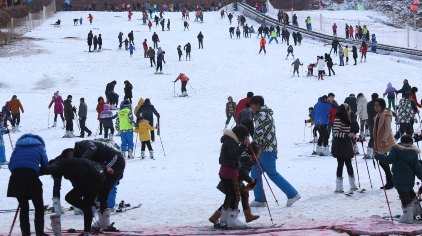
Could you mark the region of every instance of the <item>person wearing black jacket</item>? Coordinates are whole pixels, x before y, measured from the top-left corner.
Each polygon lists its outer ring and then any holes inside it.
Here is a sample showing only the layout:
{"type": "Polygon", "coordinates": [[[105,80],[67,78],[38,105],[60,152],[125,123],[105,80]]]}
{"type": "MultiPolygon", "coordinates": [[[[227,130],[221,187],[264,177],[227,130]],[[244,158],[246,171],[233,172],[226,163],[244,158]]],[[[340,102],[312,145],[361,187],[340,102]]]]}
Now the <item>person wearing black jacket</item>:
{"type": "Polygon", "coordinates": [[[153,63],[154,65],[155,66],[156,66],[155,55],[155,50],[153,48],[149,47],[148,52],[147,50],[148,57],[150,60],[151,67],[153,67],[153,63]]]}
{"type": "MultiPolygon", "coordinates": [[[[159,120],[160,116],[156,109],[155,108],[151,103],[149,98],[146,98],[143,104],[136,114],[137,119],[141,119],[139,118],[142,117],[147,120],[150,125],[154,127],[154,119],[153,115],[155,115],[157,118],[159,124],[159,120]]],[[[155,134],[154,130],[152,130],[150,131],[151,135],[151,141],[155,142],[155,134]]]]}
{"type": "Polygon", "coordinates": [[[64,137],[76,137],[73,133],[73,125],[74,113],[76,112],[76,108],[72,107],[72,95],[68,95],[66,100],[64,102],[64,115],[66,123],[66,132],[64,137]]]}
{"type": "Polygon", "coordinates": [[[91,48],[93,41],[93,35],[92,30],[88,33],[87,42],[87,43],[89,47],[89,52],[91,52],[91,48]]]}
{"type": "Polygon", "coordinates": [[[162,31],[165,31],[165,19],[164,18],[160,21],[160,25],[162,26],[162,31]]]}
{"type": "Polygon", "coordinates": [[[333,63],[332,59],[330,55],[326,53],[325,56],[325,60],[327,64],[327,67],[329,72],[329,76],[331,76],[331,72],[332,72],[334,76],[335,74],[335,73],[333,69],[333,63]]]}
{"type": "Polygon", "coordinates": [[[358,55],[356,46],[352,46],[352,50],[353,58],[355,63],[353,64],[356,65],[357,63],[357,59],[358,55]]]}
{"type": "Polygon", "coordinates": [[[123,40],[122,38],[123,34],[121,31],[118,36],[119,41],[119,45],[118,49],[121,50],[122,46],[123,40]]]}
{"type": "Polygon", "coordinates": [[[199,49],[201,49],[202,48],[203,50],[203,41],[204,37],[202,33],[203,32],[199,32],[198,36],[197,36],[199,44],[199,49]]]}
{"type": "Polygon", "coordinates": [[[188,59],[189,56],[189,62],[191,58],[191,44],[188,42],[184,47],[184,49],[186,53],[186,62],[188,59]]]}
{"type": "Polygon", "coordinates": [[[370,133],[370,138],[368,144],[366,156],[365,158],[373,158],[373,147],[374,143],[373,134],[374,123],[374,119],[377,114],[374,107],[375,103],[379,96],[377,93],[373,93],[371,96],[371,101],[367,103],[368,122],[368,126],[370,133]]]}
{"type": "Polygon", "coordinates": [[[84,138],[85,132],[89,133],[88,134],[88,137],[91,136],[92,132],[86,127],[87,111],[87,106],[83,97],[81,98],[80,99],[80,104],[78,113],[80,125],[80,132],[81,132],[79,137],[84,138]]]}
{"type": "Polygon", "coordinates": [[[131,104],[132,102],[132,91],[133,87],[131,83],[127,80],[125,80],[124,83],[125,87],[124,88],[124,94],[125,92],[124,100],[129,100],[131,104]]]}
{"type": "Polygon", "coordinates": [[[133,31],[132,31],[129,33],[128,34],[129,43],[132,43],[130,44],[135,45],[134,40],[134,38],[133,31]]]}
{"type": "Polygon", "coordinates": [[[402,99],[404,96],[404,95],[407,91],[411,91],[411,85],[410,87],[409,83],[407,79],[404,79],[402,88],[400,90],[396,91],[396,95],[397,94],[401,93],[402,95],[402,99]]]}
{"type": "Polygon", "coordinates": [[[98,41],[98,51],[101,51],[102,47],[102,38],[100,33],[97,39],[98,41]]]}
{"type": "Polygon", "coordinates": [[[68,192],[65,197],[65,200],[73,206],[82,210],[84,214],[84,233],[91,233],[91,226],[93,215],[92,208],[95,204],[95,199],[99,191],[100,187],[103,183],[105,179],[106,173],[113,174],[113,169],[99,163],[83,158],[72,158],[74,150],[70,148],[64,150],[60,156],[49,162],[49,165],[40,171],[44,174],[51,174],[54,180],[53,193],[53,202],[54,210],[58,215],[61,211],[60,196],[60,192],[62,177],[69,180],[72,183],[73,189],[68,192]]]}
{"type": "Polygon", "coordinates": [[[160,42],[160,41],[158,36],[155,31],[152,36],[152,38],[154,49],[157,48],[158,48],[158,42],[160,42]]]}
{"type": "Polygon", "coordinates": [[[96,34],[93,38],[93,42],[94,48],[93,50],[94,52],[97,51],[98,40],[96,34]]]}
{"type": "Polygon", "coordinates": [[[114,92],[114,88],[117,83],[115,80],[106,85],[106,87],[105,94],[108,101],[110,105],[114,105],[116,108],[118,104],[118,102],[119,95],[118,94],[114,92]]]}
{"type": "Polygon", "coordinates": [[[103,164],[108,168],[113,168],[113,173],[107,175],[103,183],[100,188],[97,200],[100,204],[99,219],[99,228],[105,228],[109,227],[110,223],[110,210],[107,206],[107,202],[109,193],[111,189],[115,186],[118,181],[122,179],[125,167],[125,160],[119,148],[113,141],[101,139],[95,140],[86,140],[75,143],[73,156],[77,158],[84,158],[98,163],[103,164]]]}
{"type": "Polygon", "coordinates": [[[351,109],[351,111],[355,114],[357,111],[357,100],[354,94],[350,94],[349,97],[346,98],[344,102],[345,103],[349,105],[351,109]]]}
{"type": "Polygon", "coordinates": [[[331,45],[332,45],[332,48],[330,50],[330,55],[332,50],[333,50],[335,55],[337,55],[337,51],[339,44],[340,44],[338,39],[336,38],[338,37],[334,37],[334,38],[331,45]]]}

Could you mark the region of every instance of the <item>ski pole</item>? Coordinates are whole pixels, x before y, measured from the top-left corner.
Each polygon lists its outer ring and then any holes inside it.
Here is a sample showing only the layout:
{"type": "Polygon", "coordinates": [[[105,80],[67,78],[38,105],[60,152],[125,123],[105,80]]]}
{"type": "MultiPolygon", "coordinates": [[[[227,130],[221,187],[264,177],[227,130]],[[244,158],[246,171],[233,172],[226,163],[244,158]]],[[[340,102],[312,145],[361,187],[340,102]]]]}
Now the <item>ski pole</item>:
{"type": "Polygon", "coordinates": [[[163,144],[161,137],[161,135],[158,135],[160,139],[160,141],[162,148],[164,156],[165,158],[166,156],[163,144]]]}
{"type": "Polygon", "coordinates": [[[196,92],[190,84],[188,81],[188,84],[190,87],[195,93],[196,95],[196,92]]]}
{"type": "Polygon", "coordinates": [[[305,137],[306,127],[306,123],[305,123],[303,135],[303,142],[305,142],[305,137]]]}
{"type": "MultiPolygon", "coordinates": [[[[383,188],[386,200],[390,215],[392,223],[393,222],[394,222],[390,206],[388,198],[385,187],[383,187],[385,188],[383,188]]],[[[377,163],[380,176],[381,180],[383,186],[385,186],[384,183],[384,182],[380,168],[379,162],[377,159],[377,163]]]]}
{"type": "MultiPolygon", "coordinates": [[[[269,213],[270,219],[273,225],[274,225],[274,224],[272,216],[268,203],[268,201],[264,202],[266,203],[267,209],[269,213]]],[[[265,200],[266,198],[266,193],[265,195],[264,185],[262,184],[261,187],[262,185],[262,189],[265,200]]],[[[262,176],[259,177],[261,181],[262,182],[262,176]]],[[[265,178],[265,175],[264,176],[265,178]]]]}
{"type": "Polygon", "coordinates": [[[158,117],[157,124],[157,134],[159,137],[163,152],[164,156],[165,158],[166,156],[164,148],[161,137],[160,123],[160,119],[158,117]]]}
{"type": "Polygon", "coordinates": [[[271,191],[276,203],[277,203],[278,207],[279,205],[278,201],[269,183],[263,170],[255,153],[251,147],[250,145],[249,147],[248,147],[251,152],[253,156],[255,161],[256,161],[256,164],[259,168],[270,190],[271,191]]]}
{"type": "Polygon", "coordinates": [[[96,139],[99,129],[101,125],[101,123],[99,123],[99,125],[96,131],[94,139],[96,139]]]}
{"type": "Polygon", "coordinates": [[[175,90],[175,82],[173,82],[174,86],[174,97],[176,97],[175,90]]]}
{"type": "Polygon", "coordinates": [[[136,137],[134,148],[134,152],[133,150],[134,157],[136,153],[137,141],[138,143],[138,138],[139,132],[138,134],[137,132],[136,137]]]}
{"type": "Polygon", "coordinates": [[[357,172],[358,182],[359,190],[361,187],[359,173],[358,169],[357,158],[356,154],[355,145],[356,143],[351,140],[351,142],[354,154],[355,160],[356,170],[357,172]]]}
{"type": "MultiPolygon", "coordinates": [[[[365,158],[365,161],[366,165],[369,178],[370,182],[371,188],[373,191],[373,187],[370,173],[367,161],[367,158],[365,158]]],[[[364,147],[363,140],[361,140],[362,149],[363,149],[364,156],[366,156],[365,150],[364,147]]],[[[369,157],[372,158],[374,157],[369,157]]]]}
{"type": "Polygon", "coordinates": [[[50,111],[51,111],[49,107],[48,118],[48,128],[51,126],[49,125],[50,123],[49,124],[50,118],[50,111]]]}

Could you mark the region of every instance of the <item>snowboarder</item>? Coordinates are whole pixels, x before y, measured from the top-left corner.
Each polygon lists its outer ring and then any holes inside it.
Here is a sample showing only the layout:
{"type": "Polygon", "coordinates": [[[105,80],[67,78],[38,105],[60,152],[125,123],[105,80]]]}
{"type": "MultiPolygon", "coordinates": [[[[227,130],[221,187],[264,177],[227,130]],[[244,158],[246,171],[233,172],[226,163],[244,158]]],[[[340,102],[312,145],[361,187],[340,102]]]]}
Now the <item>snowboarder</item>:
{"type": "Polygon", "coordinates": [[[88,137],[90,137],[92,133],[86,126],[87,113],[88,109],[84,99],[83,97],[81,98],[80,99],[80,103],[78,112],[80,127],[80,132],[81,130],[80,136],[77,137],[84,138],[85,131],[86,132],[88,133],[88,137]]]}
{"type": "Polygon", "coordinates": [[[181,58],[183,54],[182,52],[181,45],[178,45],[177,50],[179,58],[179,61],[181,61],[181,58]]]}
{"type": "Polygon", "coordinates": [[[123,34],[121,31],[118,36],[119,41],[119,45],[118,49],[121,50],[122,46],[123,40],[122,38],[123,34]]]}
{"type": "Polygon", "coordinates": [[[299,66],[303,66],[303,62],[302,64],[299,59],[298,57],[291,65],[294,67],[293,74],[294,77],[295,73],[296,71],[299,78],[299,66]]]}
{"type": "Polygon", "coordinates": [[[236,122],[236,118],[234,117],[235,113],[236,104],[231,96],[228,97],[228,102],[226,104],[226,119],[227,117],[225,124],[225,128],[223,129],[227,129],[228,124],[229,124],[232,117],[236,122]]]}
{"type": "Polygon", "coordinates": [[[189,25],[187,21],[184,21],[184,31],[187,29],[189,32],[189,25]]]}
{"type": "Polygon", "coordinates": [[[289,45],[287,49],[288,55],[287,53],[286,60],[287,60],[289,55],[291,54],[294,60],[294,57],[295,59],[293,52],[293,46],[291,45],[289,45]]]}
{"type": "Polygon", "coordinates": [[[131,42],[128,49],[130,53],[131,58],[132,57],[134,49],[135,50],[136,50],[132,43],[131,42]]]}
{"type": "Polygon", "coordinates": [[[179,96],[184,97],[188,96],[186,88],[187,82],[188,84],[189,79],[184,73],[180,73],[179,75],[174,82],[175,84],[179,79],[181,82],[181,90],[182,94],[179,96]]]}
{"type": "Polygon", "coordinates": [[[59,95],[59,91],[56,91],[53,96],[51,101],[48,107],[50,109],[53,103],[54,103],[54,122],[52,127],[56,127],[57,123],[57,117],[59,114],[61,118],[63,123],[63,129],[65,126],[65,120],[63,116],[63,100],[61,96],[59,95]]]}
{"type": "Polygon", "coordinates": [[[155,31],[152,36],[152,38],[154,49],[157,48],[158,48],[158,42],[160,42],[158,35],[157,35],[155,31]]]}
{"type": "Polygon", "coordinates": [[[145,159],[145,149],[147,145],[150,154],[150,158],[154,160],[154,153],[153,149],[151,145],[151,134],[150,132],[156,129],[156,128],[150,125],[148,121],[145,117],[142,116],[137,124],[137,128],[135,128],[135,133],[139,133],[139,138],[141,142],[141,159],[145,159]]]}
{"type": "MultiPolygon", "coordinates": [[[[107,139],[113,140],[114,132],[113,119],[117,118],[118,114],[113,115],[112,111],[110,109],[110,105],[108,104],[104,104],[103,109],[99,115],[99,119],[102,124],[102,125],[104,128],[104,138],[107,139]],[[109,132],[110,130],[110,134],[109,132]]],[[[101,132],[98,134],[101,135],[101,132]]]]}
{"type": "Polygon", "coordinates": [[[189,62],[191,58],[191,44],[188,42],[184,47],[184,49],[186,53],[186,62],[188,59],[189,56],[189,62]]]}
{"type": "Polygon", "coordinates": [[[118,113],[117,122],[116,121],[119,133],[120,131],[121,141],[121,151],[123,152],[123,156],[126,157],[126,152],[128,152],[128,158],[131,159],[134,157],[133,154],[134,143],[133,142],[133,126],[135,125],[132,114],[130,102],[126,99],[123,104],[123,106],[118,113]]]}
{"type": "Polygon", "coordinates": [[[266,53],[266,48],[265,50],[266,42],[266,41],[264,37],[262,37],[260,41],[260,46],[259,55],[263,49],[264,53],[265,55],[266,53]]]}
{"type": "Polygon", "coordinates": [[[201,31],[200,31],[197,37],[199,45],[199,49],[203,49],[203,41],[204,37],[201,31]]]}
{"type": "Polygon", "coordinates": [[[7,197],[12,197],[17,198],[20,210],[20,221],[21,235],[27,236],[31,234],[29,218],[29,200],[31,200],[35,208],[35,219],[34,219],[36,235],[43,236],[49,235],[44,233],[44,208],[42,184],[39,178],[40,174],[40,167],[46,167],[48,163],[48,160],[45,148],[45,142],[40,136],[28,133],[21,136],[16,142],[16,146],[10,157],[9,170],[12,172],[9,180],[7,192],[7,197]]]}
{"type": "Polygon", "coordinates": [[[101,96],[96,100],[98,101],[96,109],[97,113],[97,118],[99,122],[99,128],[98,126],[99,131],[99,135],[102,135],[103,125],[103,123],[101,119],[100,120],[100,115],[101,113],[104,109],[105,102],[103,97],[101,96]]]}
{"type": "Polygon", "coordinates": [[[124,91],[125,97],[124,95],[124,100],[129,100],[132,105],[132,91],[133,87],[131,83],[127,80],[125,80],[124,82],[125,88],[124,86],[124,91]]]}
{"type": "Polygon", "coordinates": [[[87,43],[89,47],[89,52],[91,52],[91,47],[93,42],[91,41],[93,41],[93,37],[92,30],[88,33],[87,42],[87,43]]]}
{"type": "Polygon", "coordinates": [[[147,52],[148,56],[148,57],[150,60],[151,67],[153,67],[153,63],[154,65],[155,66],[156,66],[155,55],[155,50],[151,47],[150,46],[147,52]]]}

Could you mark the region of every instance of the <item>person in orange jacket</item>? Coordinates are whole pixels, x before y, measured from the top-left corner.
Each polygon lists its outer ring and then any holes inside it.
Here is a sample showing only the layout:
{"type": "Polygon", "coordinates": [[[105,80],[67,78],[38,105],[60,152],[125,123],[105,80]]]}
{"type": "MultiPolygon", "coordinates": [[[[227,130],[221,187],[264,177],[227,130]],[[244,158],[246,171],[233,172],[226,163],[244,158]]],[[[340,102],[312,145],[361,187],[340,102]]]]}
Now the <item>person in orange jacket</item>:
{"type": "Polygon", "coordinates": [[[12,132],[19,131],[18,126],[19,128],[20,120],[20,110],[23,114],[24,112],[24,110],[19,99],[18,99],[16,95],[13,95],[11,100],[9,101],[8,105],[8,109],[10,110],[12,117],[12,132]]]}
{"type": "Polygon", "coordinates": [[[179,79],[181,82],[181,88],[182,94],[179,96],[184,97],[188,96],[186,88],[187,82],[188,84],[189,79],[184,73],[180,73],[179,75],[174,82],[174,83],[178,81],[179,79]]]}
{"type": "Polygon", "coordinates": [[[154,159],[153,153],[154,155],[154,153],[153,149],[151,145],[151,132],[149,132],[156,129],[156,128],[150,125],[148,120],[147,120],[141,116],[140,120],[137,123],[137,128],[135,128],[134,132],[139,134],[139,138],[141,142],[141,159],[145,159],[145,147],[147,146],[150,153],[150,159],[154,159]]]}
{"type": "Polygon", "coordinates": [[[259,55],[263,49],[264,53],[265,55],[266,53],[266,48],[265,50],[266,42],[266,41],[264,37],[262,37],[260,41],[260,46],[259,55]]]}
{"type": "MultiPolygon", "coordinates": [[[[411,100],[413,100],[418,108],[422,108],[422,105],[418,102],[416,94],[418,92],[418,88],[416,87],[412,87],[410,91],[412,95],[411,100]]],[[[421,101],[422,103],[422,100],[421,101]]]]}

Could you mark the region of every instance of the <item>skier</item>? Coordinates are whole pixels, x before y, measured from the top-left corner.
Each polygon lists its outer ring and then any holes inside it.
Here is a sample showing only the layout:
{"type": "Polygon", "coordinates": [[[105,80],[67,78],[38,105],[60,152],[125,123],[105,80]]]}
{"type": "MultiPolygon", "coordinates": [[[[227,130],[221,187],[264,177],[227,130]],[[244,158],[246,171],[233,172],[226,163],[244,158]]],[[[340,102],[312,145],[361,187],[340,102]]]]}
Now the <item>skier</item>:
{"type": "Polygon", "coordinates": [[[327,101],[331,104],[332,107],[330,108],[329,113],[328,133],[328,137],[329,139],[332,131],[332,130],[336,115],[337,111],[339,106],[335,99],[335,94],[330,92],[328,95],[327,101]]]}
{"type": "Polygon", "coordinates": [[[94,48],[93,50],[94,52],[97,51],[98,40],[96,34],[93,38],[93,42],[94,48]]]}
{"type": "MultiPolygon", "coordinates": [[[[352,111],[353,114],[356,114],[357,112],[357,100],[354,94],[350,94],[349,97],[347,97],[344,101],[344,103],[347,103],[350,107],[352,111]]],[[[352,119],[355,120],[355,119],[356,118],[352,119]]]]}
{"type": "Polygon", "coordinates": [[[82,25],[83,21],[83,18],[81,16],[79,20],[80,25],[82,25]]]}
{"type": "Polygon", "coordinates": [[[275,40],[278,45],[277,34],[277,33],[275,30],[271,32],[271,37],[269,41],[269,43],[270,45],[273,40],[275,40]]]}
{"type": "Polygon", "coordinates": [[[337,49],[340,45],[339,41],[337,37],[334,37],[334,38],[331,44],[332,46],[331,50],[330,48],[330,53],[329,53],[331,56],[331,52],[334,51],[334,54],[337,55],[337,49]]]}
{"type": "Polygon", "coordinates": [[[101,96],[96,100],[98,101],[96,109],[97,113],[97,118],[99,122],[99,128],[98,126],[99,131],[99,135],[102,135],[103,125],[103,123],[101,119],[100,120],[100,115],[104,108],[105,102],[103,97],[101,96]]]}
{"type": "Polygon", "coordinates": [[[88,19],[90,23],[91,24],[92,24],[93,18],[94,17],[90,14],[88,15],[88,19]]]}
{"type": "Polygon", "coordinates": [[[147,39],[144,39],[144,42],[142,43],[144,51],[144,58],[147,58],[148,56],[148,50],[147,39]]]}
{"type": "Polygon", "coordinates": [[[234,35],[235,27],[230,27],[229,30],[229,31],[230,34],[231,40],[234,35]]]}
{"type": "Polygon", "coordinates": [[[328,129],[330,110],[333,106],[327,101],[328,97],[327,95],[323,95],[323,96],[319,98],[317,103],[314,105],[314,109],[313,114],[315,126],[319,134],[319,137],[316,150],[316,154],[319,155],[323,156],[327,156],[331,153],[328,147],[328,129]]]}
{"type": "MultiPolygon", "coordinates": [[[[154,126],[154,119],[153,115],[155,115],[159,122],[160,117],[159,113],[151,103],[149,98],[146,98],[144,102],[141,107],[135,114],[138,120],[139,120],[142,118],[148,120],[150,126],[154,126]]],[[[155,133],[152,129],[150,133],[152,142],[156,141],[155,140],[155,133]]]]}
{"type": "Polygon", "coordinates": [[[251,106],[249,102],[247,102],[244,109],[240,111],[238,118],[236,121],[237,124],[243,125],[247,127],[252,138],[253,138],[254,132],[253,115],[252,116],[251,106]]]}
{"type": "Polygon", "coordinates": [[[157,48],[158,48],[158,42],[160,42],[158,35],[157,35],[155,31],[152,36],[152,38],[154,49],[157,48]]]}
{"type": "Polygon", "coordinates": [[[394,171],[393,180],[394,186],[397,190],[402,204],[403,214],[397,222],[402,223],[413,224],[414,218],[422,213],[422,209],[418,199],[413,189],[415,176],[422,180],[422,167],[418,159],[419,149],[413,146],[413,141],[412,137],[408,135],[404,135],[401,139],[401,143],[394,145],[388,155],[380,153],[375,154],[375,158],[386,165],[391,164],[394,171]]]}
{"type": "Polygon", "coordinates": [[[185,22],[184,20],[184,31],[187,29],[189,32],[189,25],[186,20],[185,22]]]}
{"type": "Polygon", "coordinates": [[[92,29],[88,34],[87,41],[87,43],[89,47],[89,52],[91,52],[91,48],[93,39],[92,29]]]}
{"type": "Polygon", "coordinates": [[[331,76],[331,72],[332,72],[334,76],[335,74],[335,73],[333,69],[333,66],[334,64],[330,55],[326,53],[325,55],[325,59],[329,73],[329,76],[331,76]]]}
{"type": "Polygon", "coordinates": [[[61,155],[50,161],[48,166],[42,169],[43,174],[51,174],[54,180],[53,193],[53,203],[55,212],[59,212],[62,211],[60,201],[60,192],[62,177],[69,180],[72,183],[73,189],[68,192],[65,197],[66,201],[75,207],[82,210],[84,214],[84,233],[81,235],[91,235],[91,226],[93,215],[92,207],[95,203],[95,199],[99,192],[100,188],[104,181],[106,173],[113,174],[113,169],[109,168],[102,164],[83,158],[72,158],[73,149],[69,148],[64,150],[61,155]]]}
{"type": "Polygon", "coordinates": [[[357,61],[357,59],[358,55],[356,46],[352,46],[352,51],[354,62],[355,62],[354,65],[356,65],[357,61]]]}
{"type": "Polygon", "coordinates": [[[77,137],[84,138],[84,136],[85,130],[88,134],[88,137],[90,137],[92,133],[86,126],[87,112],[87,106],[83,97],[81,99],[80,97],[80,102],[78,114],[79,118],[80,128],[81,134],[77,137]]]}
{"type": "Polygon", "coordinates": [[[133,14],[130,8],[128,11],[128,21],[131,21],[131,18],[133,14]]]}
{"type": "Polygon", "coordinates": [[[325,62],[324,57],[320,56],[318,56],[317,59],[317,64],[316,64],[318,72],[318,80],[324,80],[323,78],[324,74],[325,62]]]}
{"type": "Polygon", "coordinates": [[[162,31],[165,31],[165,19],[164,18],[160,21],[160,25],[162,26],[162,31]]]}
{"type": "Polygon", "coordinates": [[[249,28],[247,24],[243,27],[243,34],[245,38],[248,38],[249,34],[249,28]]]}
{"type": "Polygon", "coordinates": [[[13,124],[13,120],[11,116],[11,113],[9,107],[9,101],[6,101],[5,105],[2,108],[1,114],[2,113],[4,118],[3,118],[2,122],[3,120],[3,127],[7,127],[8,126],[7,122],[8,120],[11,124],[11,125],[13,124]]]}
{"type": "Polygon", "coordinates": [[[191,54],[191,44],[188,42],[184,47],[184,49],[186,53],[186,62],[188,59],[189,56],[189,60],[190,62],[191,54]]]}
{"type": "Polygon", "coordinates": [[[368,46],[365,41],[363,41],[360,48],[361,54],[361,63],[363,59],[364,62],[366,62],[366,54],[368,50],[368,46]]]}
{"type": "Polygon", "coordinates": [[[183,54],[182,52],[181,45],[178,45],[177,50],[179,58],[179,61],[181,61],[181,58],[183,54]]]}
{"type": "Polygon", "coordinates": [[[131,57],[132,57],[134,49],[135,50],[136,50],[133,44],[131,42],[128,49],[131,57]]]}
{"type": "Polygon", "coordinates": [[[266,53],[266,48],[265,50],[266,41],[264,37],[262,37],[260,41],[260,46],[259,55],[263,49],[264,53],[265,55],[266,53]]]}
{"type": "Polygon", "coordinates": [[[235,113],[236,104],[237,103],[233,102],[233,98],[230,95],[228,98],[228,102],[226,104],[226,119],[227,117],[225,124],[225,128],[223,129],[226,129],[228,125],[229,124],[232,117],[233,117],[236,122],[236,118],[234,117],[235,113]]]}
{"type": "Polygon", "coordinates": [[[346,22],[345,29],[345,33],[346,39],[349,39],[349,26],[346,22]]]}
{"type": "Polygon", "coordinates": [[[300,62],[299,58],[298,58],[290,65],[294,66],[293,75],[294,77],[295,73],[296,71],[299,78],[299,66],[303,66],[303,63],[300,62]]]}
{"type": "Polygon", "coordinates": [[[403,80],[403,85],[401,89],[396,91],[396,94],[402,93],[402,97],[404,97],[405,92],[410,91],[411,91],[411,86],[409,84],[408,80],[406,79],[403,80]]]}
{"type": "MultiPolygon", "coordinates": [[[[117,118],[118,114],[113,115],[112,111],[110,109],[110,105],[105,103],[103,109],[99,115],[99,119],[101,123],[104,128],[104,138],[107,139],[113,140],[114,132],[113,119],[117,118]],[[109,132],[110,130],[110,134],[109,136],[109,132]]],[[[98,135],[101,135],[101,131],[100,134],[98,135]]]]}
{"type": "Polygon", "coordinates": [[[419,113],[415,102],[411,99],[412,95],[410,91],[406,91],[408,92],[405,92],[404,97],[400,100],[397,111],[397,121],[399,124],[399,130],[396,134],[395,136],[396,140],[405,133],[409,135],[413,135],[414,114],[419,113]]]}
{"type": "Polygon", "coordinates": [[[49,110],[54,102],[54,122],[52,127],[56,127],[57,123],[57,117],[59,114],[61,118],[63,123],[63,129],[65,126],[65,120],[63,116],[63,100],[61,96],[59,95],[59,91],[56,91],[53,96],[51,101],[48,107],[49,110]]]}
{"type": "Polygon", "coordinates": [[[293,46],[291,45],[289,45],[287,49],[288,55],[287,53],[286,60],[287,60],[289,55],[291,54],[294,60],[294,57],[295,59],[293,52],[293,46]]]}
{"type": "Polygon", "coordinates": [[[123,104],[123,106],[118,113],[117,122],[116,121],[119,133],[120,131],[121,141],[121,151],[123,152],[123,156],[126,157],[126,150],[128,153],[128,158],[131,159],[134,157],[133,154],[133,149],[134,145],[133,140],[133,127],[135,123],[134,123],[130,102],[126,99],[123,104]]]}
{"type": "Polygon", "coordinates": [[[239,101],[236,106],[235,113],[235,118],[236,122],[238,122],[239,118],[240,114],[241,111],[245,109],[247,103],[249,103],[251,98],[255,95],[254,94],[253,92],[248,92],[246,97],[240,100],[239,101]]]}
{"type": "Polygon", "coordinates": [[[265,207],[265,203],[267,200],[263,191],[263,185],[261,167],[264,173],[265,171],[269,177],[286,195],[288,199],[286,205],[288,207],[292,206],[297,201],[301,198],[301,197],[295,188],[277,172],[276,168],[277,144],[275,125],[273,117],[273,111],[265,105],[264,98],[261,96],[253,96],[250,101],[252,111],[254,115],[255,125],[255,131],[252,139],[258,144],[261,149],[258,159],[259,164],[261,168],[259,168],[255,164],[252,169],[251,177],[257,180],[257,184],[254,190],[255,200],[249,205],[252,207],[265,207]]]}
{"type": "Polygon", "coordinates": [[[186,88],[187,82],[188,84],[189,79],[184,73],[180,73],[178,77],[177,77],[175,81],[172,82],[176,83],[179,79],[181,82],[181,90],[182,94],[179,96],[184,97],[188,96],[186,88]]]}
{"type": "Polygon", "coordinates": [[[34,221],[35,225],[35,231],[37,236],[47,236],[48,234],[44,233],[44,209],[42,184],[39,178],[40,172],[40,167],[46,167],[48,163],[48,160],[45,148],[45,142],[40,136],[28,133],[21,136],[16,142],[16,146],[10,157],[9,169],[11,172],[7,190],[7,197],[16,197],[19,204],[20,214],[19,218],[20,220],[21,236],[30,236],[31,234],[29,218],[29,205],[28,201],[31,200],[35,208],[35,217],[34,221]]]}
{"type": "Polygon", "coordinates": [[[130,33],[128,33],[129,44],[130,43],[132,44],[135,45],[134,40],[134,35],[132,30],[130,33]]]}
{"type": "Polygon", "coordinates": [[[300,32],[297,32],[298,43],[300,47],[303,38],[300,32]]]}
{"type": "Polygon", "coordinates": [[[166,62],[164,56],[165,55],[165,51],[162,52],[157,54],[157,61],[156,72],[154,73],[158,74],[158,73],[162,74],[163,63],[163,61],[165,65],[166,62]],[[157,71],[160,69],[160,72],[157,71]]]}
{"type": "Polygon", "coordinates": [[[156,64],[155,59],[155,50],[151,47],[150,46],[147,52],[148,53],[148,57],[150,60],[151,67],[153,67],[153,63],[155,67],[156,64]]]}
{"type": "Polygon", "coordinates": [[[129,100],[132,105],[132,91],[133,87],[131,83],[127,80],[125,80],[124,82],[125,88],[124,86],[124,91],[125,97],[124,95],[124,100],[129,100]]]}
{"type": "Polygon", "coordinates": [[[362,139],[370,132],[366,130],[365,129],[365,125],[366,127],[368,119],[367,102],[368,104],[367,100],[363,94],[364,93],[359,93],[357,97],[357,110],[356,114],[360,121],[360,136],[362,139]]]}
{"type": "Polygon", "coordinates": [[[380,96],[376,93],[373,93],[371,96],[371,101],[367,103],[368,123],[369,134],[370,138],[368,142],[367,151],[366,155],[364,158],[368,159],[372,159],[374,154],[373,150],[374,142],[373,134],[374,126],[374,120],[377,113],[374,108],[375,102],[378,98],[380,96]]]}
{"type": "Polygon", "coordinates": [[[102,47],[102,38],[100,33],[97,39],[98,43],[98,51],[101,51],[102,47]]]}
{"type": "Polygon", "coordinates": [[[121,31],[118,36],[119,41],[119,45],[118,49],[121,50],[123,41],[122,36],[123,38],[123,34],[121,31]]]}
{"type": "Polygon", "coordinates": [[[203,32],[199,32],[198,37],[197,35],[199,45],[199,49],[201,49],[202,48],[203,50],[203,41],[204,37],[202,33],[203,32]]]}
{"type": "Polygon", "coordinates": [[[158,27],[159,23],[159,18],[156,14],[154,17],[155,26],[158,27]]]}
{"type": "Polygon", "coordinates": [[[114,88],[117,83],[115,80],[106,85],[105,96],[106,94],[106,99],[107,99],[109,104],[113,106],[113,104],[116,109],[117,107],[119,95],[118,94],[114,92],[114,88]]]}
{"type": "Polygon", "coordinates": [[[150,159],[154,159],[154,153],[153,149],[151,145],[151,132],[156,129],[156,128],[150,125],[146,119],[142,116],[137,124],[137,128],[135,128],[135,133],[139,133],[139,138],[141,142],[141,159],[145,159],[145,148],[147,145],[150,155],[150,159]]]}
{"type": "Polygon", "coordinates": [[[335,193],[343,193],[343,168],[346,164],[347,172],[349,177],[350,193],[359,189],[356,186],[355,181],[354,172],[352,164],[352,159],[354,156],[353,145],[352,140],[355,139],[355,134],[351,130],[351,124],[352,120],[350,116],[352,112],[348,104],[344,103],[345,104],[340,105],[333,125],[333,138],[331,154],[337,159],[336,184],[336,188],[335,193]]]}
{"type": "Polygon", "coordinates": [[[66,132],[64,136],[62,137],[67,138],[72,138],[76,137],[73,133],[73,125],[74,113],[76,113],[76,108],[74,107],[72,107],[72,96],[70,95],[68,95],[66,100],[64,102],[64,115],[66,122],[66,132]]]}

